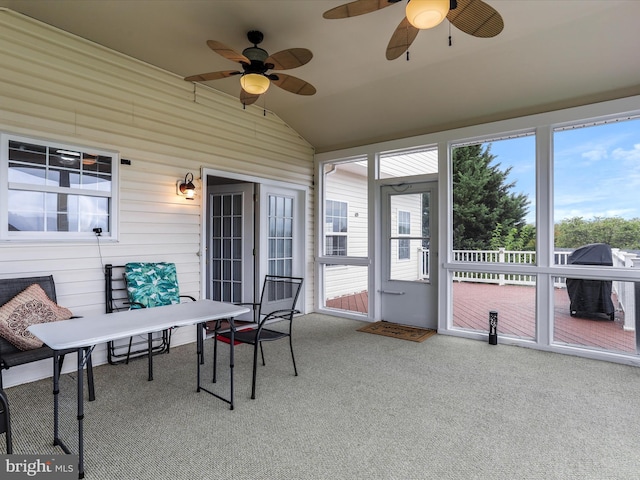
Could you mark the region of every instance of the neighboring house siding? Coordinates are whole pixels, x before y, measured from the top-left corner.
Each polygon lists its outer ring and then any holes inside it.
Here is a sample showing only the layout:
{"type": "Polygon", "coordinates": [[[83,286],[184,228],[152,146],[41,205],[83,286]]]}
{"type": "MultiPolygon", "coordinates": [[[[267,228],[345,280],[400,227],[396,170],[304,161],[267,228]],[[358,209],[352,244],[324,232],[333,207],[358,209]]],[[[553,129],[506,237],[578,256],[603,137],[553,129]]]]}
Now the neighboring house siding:
{"type": "MultiPolygon", "coordinates": [[[[172,74],[10,11],[0,9],[0,131],[61,142],[118,151],[121,158],[131,160],[131,165],[119,165],[119,241],[59,242],[7,242],[0,244],[0,278],[54,274],[59,302],[80,316],[104,311],[104,298],[102,262],[118,264],[129,261],[170,261],[176,263],[182,293],[200,297],[201,189],[193,203],[176,195],[176,182],[190,171],[198,179],[201,167],[241,173],[309,187],[307,244],[313,237],[313,148],[277,116],[256,107],[243,109],[238,99],[199,85],[195,87],[172,74]]],[[[17,367],[5,372],[5,385],[10,385],[49,375],[52,370],[48,361],[43,367],[17,367]]],[[[313,275],[305,277],[306,305],[313,305],[313,275]]],[[[98,364],[105,359],[104,345],[94,352],[98,364]]],[[[313,247],[308,244],[307,272],[311,272],[313,247]]],[[[189,341],[194,334],[180,330],[182,341],[189,341]]]]}
{"type": "MultiPolygon", "coordinates": [[[[335,172],[331,174],[331,179],[327,184],[325,199],[347,202],[348,209],[347,255],[353,257],[366,257],[368,246],[368,234],[367,178],[347,170],[338,165],[335,172]]],[[[325,272],[325,298],[330,299],[344,295],[368,291],[368,280],[365,268],[350,266],[327,266],[325,272]]]]}

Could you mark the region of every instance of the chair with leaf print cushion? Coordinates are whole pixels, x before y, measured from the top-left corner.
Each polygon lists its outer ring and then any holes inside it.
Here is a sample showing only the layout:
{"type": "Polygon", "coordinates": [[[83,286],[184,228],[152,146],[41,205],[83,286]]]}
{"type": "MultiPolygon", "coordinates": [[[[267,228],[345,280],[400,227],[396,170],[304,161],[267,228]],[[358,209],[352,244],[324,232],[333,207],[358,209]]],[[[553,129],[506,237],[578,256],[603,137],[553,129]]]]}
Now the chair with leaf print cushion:
{"type": "MultiPolygon", "coordinates": [[[[127,305],[129,309],[144,308],[150,308],[180,303],[183,298],[195,301],[193,297],[185,295],[180,296],[175,264],[163,262],[151,263],[141,262],[128,263],[123,267],[106,266],[105,271],[107,298],[107,313],[113,312],[113,302],[110,302],[110,297],[113,293],[114,277],[113,278],[114,269],[123,269],[122,274],[127,297],[127,305]]],[[[145,342],[134,342],[134,338],[130,338],[125,353],[119,355],[114,352],[117,347],[112,341],[108,347],[110,363],[127,363],[132,358],[170,352],[171,330],[165,330],[156,335],[149,333],[145,342]],[[135,348],[139,345],[144,345],[144,348],[135,348]],[[123,360],[117,360],[120,356],[123,360]]],[[[152,365],[149,361],[149,380],[153,379],[152,365]]]]}

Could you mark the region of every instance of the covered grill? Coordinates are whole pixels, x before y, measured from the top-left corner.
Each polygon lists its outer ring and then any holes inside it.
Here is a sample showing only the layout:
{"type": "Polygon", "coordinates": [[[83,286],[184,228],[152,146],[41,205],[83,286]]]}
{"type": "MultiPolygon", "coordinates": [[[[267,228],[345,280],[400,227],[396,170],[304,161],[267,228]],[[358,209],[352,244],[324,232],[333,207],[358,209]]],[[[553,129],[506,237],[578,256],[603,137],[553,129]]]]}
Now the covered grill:
{"type": "MultiPolygon", "coordinates": [[[[576,316],[579,312],[591,314],[605,314],[613,321],[615,317],[615,309],[611,298],[612,292],[612,281],[600,280],[576,279],[566,278],[566,285],[570,300],[570,316],[576,316]]],[[[593,265],[612,266],[613,262],[611,248],[608,244],[601,243],[581,246],[568,256],[568,264],[575,265],[593,265]]]]}

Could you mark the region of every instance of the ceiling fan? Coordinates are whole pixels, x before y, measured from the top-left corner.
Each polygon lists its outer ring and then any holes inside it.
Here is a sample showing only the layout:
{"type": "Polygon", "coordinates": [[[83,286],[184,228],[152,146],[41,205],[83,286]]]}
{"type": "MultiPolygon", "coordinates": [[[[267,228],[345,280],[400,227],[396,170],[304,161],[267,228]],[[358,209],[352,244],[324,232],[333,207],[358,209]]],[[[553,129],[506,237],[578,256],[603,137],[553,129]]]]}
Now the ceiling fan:
{"type": "Polygon", "coordinates": [[[257,46],[262,42],[264,37],[260,31],[252,30],[247,33],[247,39],[254,45],[243,50],[242,54],[238,53],[229,47],[215,40],[208,40],[207,45],[215,52],[227,59],[238,62],[242,65],[242,71],[236,70],[229,70],[206,73],[186,77],[184,81],[197,82],[202,82],[240,75],[241,92],[240,97],[241,102],[245,105],[253,104],[269,87],[270,83],[292,93],[302,95],[312,95],[316,93],[315,87],[306,81],[293,76],[281,73],[266,73],[270,70],[288,70],[304,65],[312,59],[313,55],[310,50],[302,48],[292,48],[269,55],[268,52],[257,46]]]}
{"type": "MultiPolygon", "coordinates": [[[[468,34],[476,37],[487,38],[496,36],[504,29],[504,23],[502,17],[496,10],[481,0],[408,0],[406,8],[406,16],[397,27],[392,36],[387,47],[386,54],[387,60],[393,60],[407,51],[421,29],[433,28],[442,22],[446,17],[455,27],[468,34]]],[[[379,10],[400,2],[402,0],[357,0],[336,7],[324,12],[323,17],[327,19],[341,19],[364,14],[379,10]]]]}

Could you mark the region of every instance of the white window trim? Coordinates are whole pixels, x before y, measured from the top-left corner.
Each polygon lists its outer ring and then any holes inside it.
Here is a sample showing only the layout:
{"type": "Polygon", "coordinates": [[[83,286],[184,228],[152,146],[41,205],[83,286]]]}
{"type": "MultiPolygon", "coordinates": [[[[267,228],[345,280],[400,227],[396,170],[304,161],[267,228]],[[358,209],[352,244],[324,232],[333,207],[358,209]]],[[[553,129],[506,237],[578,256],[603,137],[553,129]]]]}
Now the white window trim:
{"type": "MultiPolygon", "coordinates": [[[[7,242],[61,242],[94,241],[97,235],[93,232],[41,232],[37,231],[19,232],[13,232],[8,230],[8,193],[9,189],[8,174],[8,163],[9,141],[14,141],[37,144],[53,148],[78,151],[112,157],[111,192],[88,190],[73,188],[65,188],[66,192],[72,194],[106,198],[110,198],[109,231],[100,233],[101,238],[107,241],[115,241],[117,237],[118,216],[119,208],[118,194],[120,157],[119,152],[105,149],[55,141],[35,136],[27,136],[14,134],[7,132],[0,132],[0,241],[7,242]]],[[[12,189],[28,190],[33,191],[33,186],[28,184],[11,183],[12,189]]],[[[60,187],[39,186],[37,191],[56,193],[60,192],[60,187]]]]}

